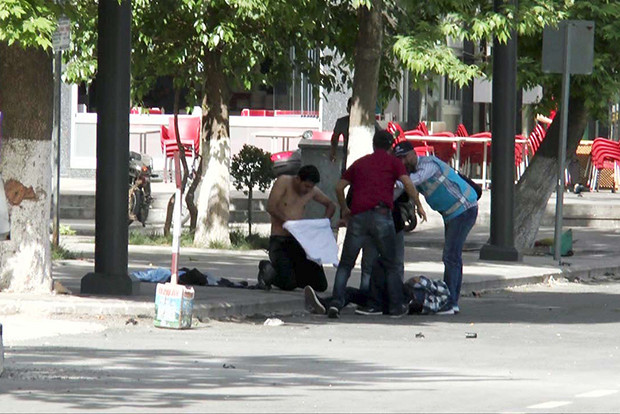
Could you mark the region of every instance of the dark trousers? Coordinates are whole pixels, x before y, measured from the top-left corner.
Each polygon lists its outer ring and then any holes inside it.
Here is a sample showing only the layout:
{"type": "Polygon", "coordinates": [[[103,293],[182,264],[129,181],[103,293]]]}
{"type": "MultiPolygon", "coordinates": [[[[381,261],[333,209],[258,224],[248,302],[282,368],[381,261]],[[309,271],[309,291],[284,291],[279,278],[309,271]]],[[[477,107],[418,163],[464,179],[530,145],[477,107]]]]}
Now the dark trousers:
{"type": "Polygon", "coordinates": [[[395,234],[394,225],[391,213],[388,209],[374,209],[351,216],[348,224],[340,262],[336,274],[331,305],[340,309],[345,306],[345,293],[348,280],[360,250],[367,240],[371,240],[379,253],[386,268],[386,288],[390,313],[396,313],[401,312],[404,300],[402,284],[395,261],[395,234]]]}
{"type": "Polygon", "coordinates": [[[269,256],[271,263],[275,270],[276,274],[272,284],[283,290],[293,290],[296,288],[303,288],[308,285],[318,292],[324,292],[327,288],[327,281],[323,268],[315,262],[308,260],[305,252],[302,247],[293,236],[271,236],[269,243],[269,256]]]}

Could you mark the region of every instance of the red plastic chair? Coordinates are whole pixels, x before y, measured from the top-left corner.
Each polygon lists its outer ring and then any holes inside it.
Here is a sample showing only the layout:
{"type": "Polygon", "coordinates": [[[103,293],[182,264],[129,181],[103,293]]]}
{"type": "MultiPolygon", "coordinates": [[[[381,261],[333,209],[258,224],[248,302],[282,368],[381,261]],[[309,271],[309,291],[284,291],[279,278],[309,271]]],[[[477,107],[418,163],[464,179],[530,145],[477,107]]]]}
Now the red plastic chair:
{"type": "Polygon", "coordinates": [[[390,121],[388,124],[386,129],[395,137],[395,143],[401,142],[405,139],[404,136],[405,134],[401,126],[397,123],[390,121]]]}
{"type": "Polygon", "coordinates": [[[598,191],[599,183],[599,175],[602,170],[613,170],[613,175],[614,179],[613,188],[617,187],[620,180],[620,143],[604,138],[599,137],[594,140],[592,147],[591,157],[593,166],[592,175],[590,182],[590,187],[594,190],[598,191]]]}
{"type": "MultiPolygon", "coordinates": [[[[200,152],[200,135],[201,117],[178,117],[178,126],[182,144],[185,149],[185,157],[194,157],[200,152]]],[[[172,165],[174,153],[178,151],[178,145],[176,139],[174,124],[174,117],[170,117],[168,127],[161,125],[161,139],[162,152],[165,156],[164,173],[164,181],[167,182],[168,172],[172,173],[172,165]],[[167,166],[170,162],[170,168],[167,166]]]]}

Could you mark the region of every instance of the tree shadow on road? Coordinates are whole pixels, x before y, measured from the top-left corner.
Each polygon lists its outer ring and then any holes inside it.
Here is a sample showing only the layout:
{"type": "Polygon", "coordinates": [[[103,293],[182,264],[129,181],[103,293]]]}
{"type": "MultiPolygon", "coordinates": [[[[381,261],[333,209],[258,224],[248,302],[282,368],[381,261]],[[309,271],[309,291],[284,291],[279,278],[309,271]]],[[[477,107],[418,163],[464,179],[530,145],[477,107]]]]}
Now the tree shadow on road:
{"type": "Polygon", "coordinates": [[[485,375],[466,375],[438,370],[403,369],[349,360],[293,355],[239,356],[222,358],[212,356],[208,353],[166,349],[101,349],[86,347],[51,347],[13,347],[8,351],[7,368],[0,381],[2,393],[49,412],[52,406],[81,411],[110,409],[135,410],[178,410],[189,405],[219,401],[243,402],[284,400],[307,393],[308,388],[322,387],[328,393],[349,390],[366,392],[405,391],[441,389],[446,382],[514,381],[514,378],[485,375]],[[53,406],[36,404],[58,404],[53,406]]]}

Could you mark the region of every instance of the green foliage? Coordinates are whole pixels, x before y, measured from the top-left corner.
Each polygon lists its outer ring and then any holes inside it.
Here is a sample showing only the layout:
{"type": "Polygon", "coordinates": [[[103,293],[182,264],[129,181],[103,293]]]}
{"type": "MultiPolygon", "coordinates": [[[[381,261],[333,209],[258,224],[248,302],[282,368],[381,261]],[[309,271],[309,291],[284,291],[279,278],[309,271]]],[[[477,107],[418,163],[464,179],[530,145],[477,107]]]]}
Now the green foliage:
{"type": "MultiPolygon", "coordinates": [[[[620,2],[607,0],[577,1],[566,9],[566,17],[571,20],[591,20],[595,21],[594,60],[593,71],[591,75],[571,75],[571,97],[583,100],[590,116],[596,119],[606,121],[608,117],[608,109],[610,102],[617,101],[620,87],[620,2]]],[[[561,97],[561,74],[546,74],[542,72],[541,62],[542,58],[542,32],[537,32],[527,36],[522,36],[519,40],[519,84],[525,86],[542,85],[545,92],[544,98],[536,110],[540,112],[547,112],[551,108],[555,108],[561,97]]]]}
{"type": "Polygon", "coordinates": [[[56,14],[60,9],[52,2],[48,0],[2,0],[0,3],[0,40],[10,45],[16,42],[25,47],[39,47],[45,49],[52,48],[51,36],[56,27],[56,14]]]}
{"type": "Polygon", "coordinates": [[[69,225],[60,224],[59,229],[59,234],[62,235],[75,235],[76,233],[76,231],[72,229],[71,228],[69,225]]]}
{"type": "MultiPolygon", "coordinates": [[[[133,245],[142,245],[165,246],[172,246],[172,235],[166,236],[156,232],[147,233],[138,231],[131,231],[129,234],[128,244],[133,245]]],[[[180,247],[191,247],[193,244],[194,233],[190,231],[182,231],[180,239],[180,247]]]]}
{"type": "Polygon", "coordinates": [[[232,158],[231,169],[231,175],[235,180],[234,185],[237,190],[242,190],[247,196],[255,187],[260,191],[265,191],[271,184],[274,178],[273,169],[273,163],[270,158],[270,154],[257,147],[245,144],[242,148],[241,151],[232,158]]]}
{"type": "Polygon", "coordinates": [[[61,245],[57,246],[51,243],[51,252],[52,260],[71,260],[78,259],[79,255],[67,249],[61,245]]]}

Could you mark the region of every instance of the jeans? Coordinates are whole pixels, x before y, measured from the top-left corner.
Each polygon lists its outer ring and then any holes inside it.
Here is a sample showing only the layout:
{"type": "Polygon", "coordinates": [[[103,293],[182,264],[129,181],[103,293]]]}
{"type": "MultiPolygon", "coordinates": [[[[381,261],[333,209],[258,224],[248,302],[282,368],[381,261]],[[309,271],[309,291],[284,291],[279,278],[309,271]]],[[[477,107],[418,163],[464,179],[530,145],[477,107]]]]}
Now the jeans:
{"type": "Polygon", "coordinates": [[[452,306],[457,306],[460,294],[463,272],[462,252],[466,239],[476,220],[478,212],[478,206],[469,209],[445,223],[445,240],[442,260],[444,264],[444,280],[448,287],[450,292],[450,301],[452,306]]]}
{"type": "MultiPolygon", "coordinates": [[[[379,253],[370,239],[364,246],[362,250],[361,275],[360,290],[368,292],[370,290],[371,282],[371,274],[373,274],[376,261],[380,258],[379,253]]],[[[404,230],[395,233],[395,261],[397,270],[401,281],[404,281],[404,230]]]]}
{"type": "Polygon", "coordinates": [[[398,313],[402,311],[403,303],[403,291],[395,260],[395,231],[391,212],[387,209],[373,209],[355,215],[349,220],[341,257],[335,278],[331,305],[340,309],[345,306],[345,292],[348,280],[358,255],[367,240],[371,240],[381,257],[386,269],[386,284],[389,301],[389,313],[398,313]]]}
{"type": "Polygon", "coordinates": [[[272,265],[276,272],[276,276],[271,283],[283,290],[293,290],[296,288],[303,288],[308,285],[318,292],[324,292],[327,288],[327,280],[324,272],[323,267],[312,261],[308,260],[305,252],[301,246],[293,236],[271,236],[269,242],[269,257],[272,265]]]}

